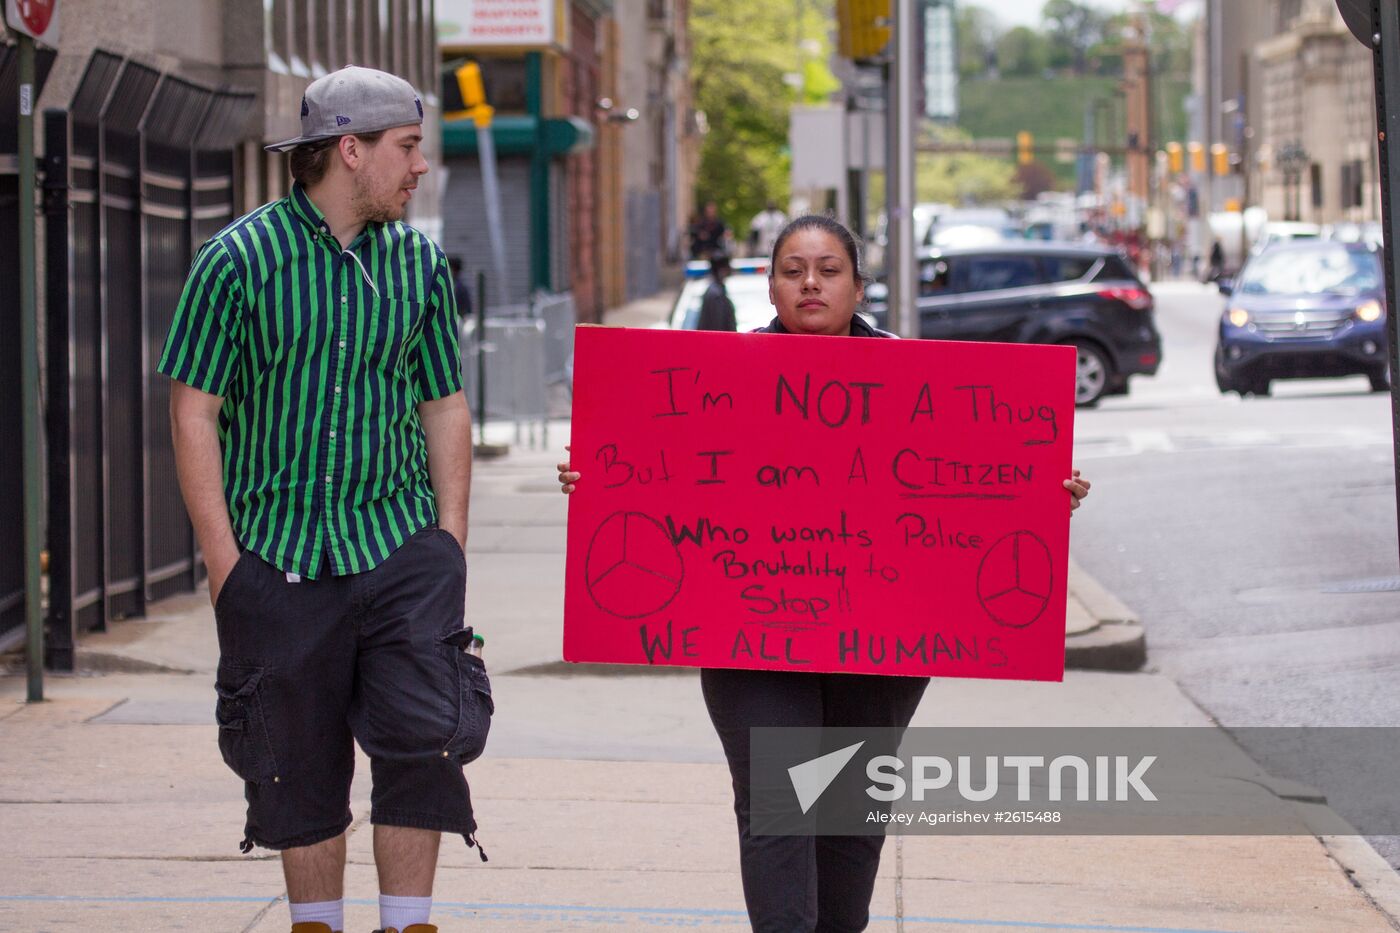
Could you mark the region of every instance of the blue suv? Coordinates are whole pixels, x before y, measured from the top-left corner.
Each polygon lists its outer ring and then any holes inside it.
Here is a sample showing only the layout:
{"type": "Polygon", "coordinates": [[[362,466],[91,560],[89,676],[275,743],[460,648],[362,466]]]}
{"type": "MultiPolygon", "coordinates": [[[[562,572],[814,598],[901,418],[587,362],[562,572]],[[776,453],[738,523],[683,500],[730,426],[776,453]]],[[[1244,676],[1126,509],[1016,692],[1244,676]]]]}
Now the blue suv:
{"type": "Polygon", "coordinates": [[[1234,281],[1221,280],[1220,290],[1228,299],[1220,324],[1215,361],[1216,382],[1221,392],[1268,396],[1273,379],[1367,375],[1375,392],[1389,389],[1389,356],[1385,317],[1385,293],[1380,252],[1367,244],[1309,241],[1274,245],[1250,259],[1234,281]]]}

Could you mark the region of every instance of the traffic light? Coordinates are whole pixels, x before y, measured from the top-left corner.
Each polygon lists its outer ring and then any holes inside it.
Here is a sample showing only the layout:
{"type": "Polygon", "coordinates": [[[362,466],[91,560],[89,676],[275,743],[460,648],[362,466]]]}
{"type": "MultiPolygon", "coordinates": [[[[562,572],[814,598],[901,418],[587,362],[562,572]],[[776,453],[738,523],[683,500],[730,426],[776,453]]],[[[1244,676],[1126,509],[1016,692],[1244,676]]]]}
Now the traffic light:
{"type": "Polygon", "coordinates": [[[1184,167],[1183,150],[1180,142],[1169,142],[1166,146],[1166,151],[1168,159],[1168,169],[1173,174],[1180,174],[1184,167]]]}
{"type": "Polygon", "coordinates": [[[1192,141],[1187,144],[1187,149],[1190,159],[1190,170],[1195,173],[1204,173],[1206,170],[1205,150],[1201,143],[1192,141]]]}
{"type": "Polygon", "coordinates": [[[854,61],[861,61],[876,58],[883,53],[891,37],[892,0],[837,0],[838,38],[838,50],[840,55],[854,61]]]}
{"type": "Polygon", "coordinates": [[[1033,135],[1027,131],[1019,131],[1016,138],[1017,144],[1017,158],[1018,164],[1025,165],[1032,163],[1034,160],[1033,145],[1033,135]]]}
{"type": "Polygon", "coordinates": [[[489,128],[495,110],[487,103],[480,67],[476,62],[468,61],[455,68],[444,71],[442,83],[444,119],[472,118],[479,128],[489,128]]]}
{"type": "Polygon", "coordinates": [[[1229,174],[1230,170],[1228,146],[1219,142],[1211,146],[1211,157],[1214,174],[1218,176],[1223,176],[1229,174]]]}

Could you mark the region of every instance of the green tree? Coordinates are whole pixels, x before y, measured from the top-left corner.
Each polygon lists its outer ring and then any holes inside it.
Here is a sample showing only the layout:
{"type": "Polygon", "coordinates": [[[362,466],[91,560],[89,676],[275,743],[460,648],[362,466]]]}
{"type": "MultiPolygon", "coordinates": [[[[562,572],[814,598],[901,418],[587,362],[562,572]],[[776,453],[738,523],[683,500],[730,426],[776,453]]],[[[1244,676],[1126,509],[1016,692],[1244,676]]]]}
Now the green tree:
{"type": "Polygon", "coordinates": [[[920,153],[916,163],[916,192],[918,201],[965,205],[993,204],[1015,198],[1020,194],[1013,166],[1006,162],[974,154],[938,154],[920,153]]]}
{"type": "Polygon", "coordinates": [[[1107,17],[1094,7],[1072,0],[1047,0],[1042,9],[1042,19],[1055,54],[1050,63],[1058,68],[1067,65],[1073,69],[1074,73],[1082,75],[1086,72],[1090,49],[1103,41],[1107,17]]]}
{"type": "Polygon", "coordinates": [[[959,74],[961,78],[976,78],[984,75],[994,59],[996,46],[1001,30],[995,14],[981,6],[969,5],[957,7],[955,26],[959,74]]]}
{"type": "Polygon", "coordinates": [[[828,52],[825,39],[834,16],[830,0],[804,5],[801,18],[793,19],[791,8],[743,0],[695,0],[691,9],[691,72],[697,109],[704,111],[709,128],[702,142],[696,186],[697,201],[715,200],[726,223],[738,234],[745,230],[747,222],[769,199],[785,204],[789,195],[790,156],[787,151],[790,109],[795,102],[820,103],[841,87],[824,65],[828,52]],[[797,89],[788,80],[797,75],[797,89]]]}
{"type": "MultiPolygon", "coordinates": [[[[1014,165],[1009,160],[992,158],[974,153],[939,153],[919,152],[916,159],[915,174],[916,198],[918,202],[934,202],[958,205],[992,204],[1017,198],[1021,189],[1016,180],[1014,165]]],[[[970,136],[954,128],[937,127],[928,129],[926,138],[943,142],[970,141],[970,136]]]]}
{"type": "Polygon", "coordinates": [[[1039,33],[1027,27],[1019,26],[1004,33],[997,42],[996,53],[998,68],[1002,76],[1025,77],[1040,76],[1050,62],[1050,49],[1048,43],[1039,33]]]}
{"type": "MultiPolygon", "coordinates": [[[[1145,24],[1154,73],[1189,79],[1191,69],[1192,41],[1180,22],[1171,16],[1153,11],[1146,14],[1145,24]]],[[[1121,47],[1126,29],[1136,26],[1137,14],[1116,14],[1108,19],[1104,31],[1103,42],[1105,46],[1121,47]]]]}

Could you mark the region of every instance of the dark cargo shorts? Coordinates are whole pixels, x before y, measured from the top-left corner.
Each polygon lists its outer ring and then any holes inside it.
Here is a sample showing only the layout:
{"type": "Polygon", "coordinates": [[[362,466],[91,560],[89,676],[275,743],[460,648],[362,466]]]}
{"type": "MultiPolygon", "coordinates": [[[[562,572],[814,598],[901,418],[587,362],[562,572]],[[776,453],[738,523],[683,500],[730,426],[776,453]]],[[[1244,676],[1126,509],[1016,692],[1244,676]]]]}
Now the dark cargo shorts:
{"type": "Polygon", "coordinates": [[[432,526],[414,535],[382,564],[364,573],[296,582],[249,551],[243,553],[218,596],[215,612],[221,654],[216,681],[220,750],[226,763],[244,781],[248,810],[243,852],[255,845],[278,849],[311,845],[343,833],[353,820],[349,806],[356,740],[372,762],[372,823],[459,833],[473,846],[476,824],[462,766],[482,754],[494,709],[489,680],[480,658],[464,653],[465,557],[456,539],[432,526]]]}

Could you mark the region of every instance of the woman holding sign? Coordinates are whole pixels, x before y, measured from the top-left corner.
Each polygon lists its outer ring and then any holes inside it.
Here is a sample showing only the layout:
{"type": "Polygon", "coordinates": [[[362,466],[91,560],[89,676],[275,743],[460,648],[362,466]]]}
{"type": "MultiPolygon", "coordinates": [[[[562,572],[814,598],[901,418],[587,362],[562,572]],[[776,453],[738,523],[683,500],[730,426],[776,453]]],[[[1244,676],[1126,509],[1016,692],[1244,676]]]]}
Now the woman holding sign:
{"type": "MultiPolygon", "coordinates": [[[[924,677],[758,670],[702,669],[701,682],[706,705],[723,746],[732,777],[741,848],[741,872],[747,908],[753,928],[760,933],[861,931],[865,928],[884,836],[801,836],[755,835],[750,832],[750,729],[757,727],[887,727],[901,732],[909,725],[929,680],[924,677]]],[[[889,338],[895,336],[874,328],[855,313],[865,296],[858,241],[843,225],[826,216],[804,216],[787,225],[776,240],[769,272],[770,298],[778,313],[763,333],[889,338]]],[[[1072,511],[1088,493],[1090,484],[1076,471],[1065,483],[1072,511]]],[[[581,476],[565,461],[558,466],[563,493],[572,493],[581,476]]]]}

